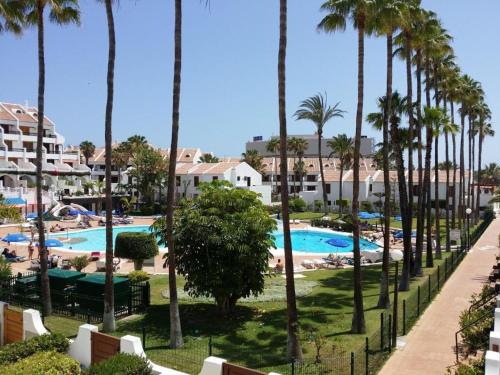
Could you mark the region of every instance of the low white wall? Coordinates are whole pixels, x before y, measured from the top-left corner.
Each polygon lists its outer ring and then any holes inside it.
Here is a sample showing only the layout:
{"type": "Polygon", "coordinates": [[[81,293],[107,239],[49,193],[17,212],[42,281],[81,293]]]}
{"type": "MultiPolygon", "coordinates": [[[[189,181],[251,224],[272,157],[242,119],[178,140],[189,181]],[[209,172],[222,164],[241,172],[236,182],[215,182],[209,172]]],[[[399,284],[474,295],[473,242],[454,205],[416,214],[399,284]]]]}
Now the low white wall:
{"type": "Polygon", "coordinates": [[[203,364],[202,370],[201,371],[199,375],[222,375],[222,371],[223,364],[227,361],[224,359],[212,356],[211,356],[207,358],[206,358],[203,364]]]}
{"type": "Polygon", "coordinates": [[[39,311],[33,309],[23,310],[23,339],[26,340],[38,336],[45,334],[49,334],[49,332],[44,326],[39,311]]]}
{"type": "Polygon", "coordinates": [[[485,357],[485,375],[499,375],[500,373],[500,353],[497,352],[487,351],[485,357]]]}
{"type": "Polygon", "coordinates": [[[97,332],[99,327],[92,325],[88,324],[84,324],[79,327],[78,334],[74,341],[71,341],[69,346],[68,353],[70,356],[80,362],[83,367],[89,367],[91,364],[91,332],[97,332]]]}

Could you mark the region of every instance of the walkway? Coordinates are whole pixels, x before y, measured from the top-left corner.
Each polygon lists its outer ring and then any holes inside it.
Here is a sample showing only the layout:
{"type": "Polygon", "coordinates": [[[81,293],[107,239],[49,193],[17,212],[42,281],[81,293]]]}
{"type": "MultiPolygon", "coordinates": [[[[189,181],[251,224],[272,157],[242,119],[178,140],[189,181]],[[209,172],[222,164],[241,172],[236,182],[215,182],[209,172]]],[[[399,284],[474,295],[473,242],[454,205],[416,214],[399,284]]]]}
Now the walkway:
{"type": "Polygon", "coordinates": [[[404,339],[407,345],[395,351],[378,375],[414,374],[441,375],[446,373],[447,368],[455,364],[455,356],[454,351],[455,339],[454,334],[460,328],[458,323],[460,312],[469,307],[469,299],[472,294],[481,290],[482,284],[487,278],[495,262],[500,231],[500,219],[496,219],[490,225],[483,235],[446,283],[441,292],[425,312],[408,335],[404,339]]]}

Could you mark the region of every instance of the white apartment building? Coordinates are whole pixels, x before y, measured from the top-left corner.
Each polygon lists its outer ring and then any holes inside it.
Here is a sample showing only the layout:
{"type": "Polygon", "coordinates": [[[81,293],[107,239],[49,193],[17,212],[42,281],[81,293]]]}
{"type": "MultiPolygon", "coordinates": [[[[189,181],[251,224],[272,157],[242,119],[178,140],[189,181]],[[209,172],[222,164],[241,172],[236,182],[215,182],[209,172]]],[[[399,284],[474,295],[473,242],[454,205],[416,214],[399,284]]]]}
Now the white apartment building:
{"type": "MultiPolygon", "coordinates": [[[[34,209],[34,203],[32,190],[35,186],[37,133],[38,125],[38,114],[36,108],[25,105],[0,102],[0,192],[6,197],[20,196],[27,200],[28,210],[34,209]]],[[[45,115],[43,126],[43,154],[42,158],[43,170],[43,186],[48,193],[44,199],[45,205],[51,204],[54,195],[61,191],[71,191],[78,190],[82,184],[90,175],[90,168],[80,163],[80,150],[66,150],[64,146],[65,138],[56,131],[56,124],[45,115]]]]}

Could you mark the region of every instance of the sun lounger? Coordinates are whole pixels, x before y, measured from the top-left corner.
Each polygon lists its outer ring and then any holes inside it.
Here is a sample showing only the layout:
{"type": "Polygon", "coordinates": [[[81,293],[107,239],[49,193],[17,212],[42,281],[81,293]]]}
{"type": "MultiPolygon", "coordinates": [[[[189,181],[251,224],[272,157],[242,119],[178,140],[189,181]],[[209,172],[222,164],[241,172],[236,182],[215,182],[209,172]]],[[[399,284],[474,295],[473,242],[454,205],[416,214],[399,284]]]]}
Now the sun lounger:
{"type": "Polygon", "coordinates": [[[309,269],[313,269],[315,266],[314,262],[310,260],[306,259],[304,260],[303,260],[301,264],[304,268],[309,269]]]}
{"type": "Polygon", "coordinates": [[[7,262],[23,262],[27,260],[25,256],[13,256],[9,254],[5,255],[3,255],[3,256],[7,262]]]}
{"type": "Polygon", "coordinates": [[[32,259],[30,263],[30,269],[35,270],[39,270],[40,268],[40,261],[37,259],[32,259]]]}
{"type": "Polygon", "coordinates": [[[90,261],[99,260],[100,256],[101,256],[100,252],[96,251],[97,252],[91,252],[91,254],[89,258],[90,261]]]}

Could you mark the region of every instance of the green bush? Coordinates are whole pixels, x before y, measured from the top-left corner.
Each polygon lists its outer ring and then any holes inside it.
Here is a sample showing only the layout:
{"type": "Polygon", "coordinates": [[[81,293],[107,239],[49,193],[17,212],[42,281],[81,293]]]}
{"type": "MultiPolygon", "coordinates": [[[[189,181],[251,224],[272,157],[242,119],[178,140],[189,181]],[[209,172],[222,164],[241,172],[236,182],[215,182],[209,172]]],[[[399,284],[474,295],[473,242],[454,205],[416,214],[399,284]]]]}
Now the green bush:
{"type": "Polygon", "coordinates": [[[137,271],[133,271],[128,274],[128,277],[130,281],[135,283],[137,282],[141,282],[149,280],[149,275],[147,272],[139,270],[135,270],[137,271]]]}
{"type": "Polygon", "coordinates": [[[336,220],[326,220],[321,218],[319,219],[315,219],[311,220],[311,225],[314,227],[328,228],[340,231],[347,232],[352,232],[353,228],[353,225],[351,221],[347,220],[347,216],[342,219],[345,222],[341,223],[336,220]]]}
{"type": "Polygon", "coordinates": [[[80,190],[78,190],[73,194],[76,196],[83,196],[84,194],[84,192],[80,190]]]}
{"type": "Polygon", "coordinates": [[[349,206],[350,202],[348,199],[343,199],[341,200],[335,200],[335,205],[340,207],[341,205],[344,208],[349,206]]]}
{"type": "Polygon", "coordinates": [[[146,216],[150,216],[154,214],[155,213],[155,209],[153,206],[149,206],[143,205],[145,206],[141,206],[139,210],[140,214],[146,216]]]}
{"type": "Polygon", "coordinates": [[[115,256],[133,260],[135,270],[141,270],[144,260],[155,256],[159,253],[157,241],[153,234],[142,232],[122,232],[117,235],[115,242],[115,256]]]}
{"type": "Polygon", "coordinates": [[[373,206],[371,202],[369,201],[362,201],[360,205],[361,207],[361,211],[365,211],[371,213],[373,212],[373,206]]]}
{"type": "Polygon", "coordinates": [[[88,375],[107,375],[111,374],[116,375],[147,375],[152,374],[152,370],[146,359],[145,359],[135,355],[120,353],[107,360],[91,366],[88,371],[88,375]]]}
{"type": "Polygon", "coordinates": [[[292,212],[303,212],[306,210],[307,204],[302,198],[294,198],[289,200],[289,210],[292,212]]]}
{"type": "Polygon", "coordinates": [[[71,266],[73,266],[79,272],[89,264],[89,260],[88,256],[84,255],[80,256],[78,256],[74,257],[71,261],[71,266]]]}
{"type": "Polygon", "coordinates": [[[79,362],[67,355],[53,351],[46,352],[39,352],[1,369],[1,374],[4,375],[67,375],[77,375],[81,374],[81,370],[79,362]]]}
{"type": "Polygon", "coordinates": [[[15,362],[28,357],[38,352],[54,351],[61,353],[65,353],[69,344],[68,340],[63,335],[57,334],[45,334],[47,335],[38,336],[28,340],[10,344],[3,346],[0,350],[0,366],[15,362]]]}
{"type": "Polygon", "coordinates": [[[11,266],[9,262],[3,257],[0,257],[0,282],[8,280],[11,277],[12,273],[11,266]]]}
{"type": "Polygon", "coordinates": [[[485,208],[483,216],[483,220],[486,221],[492,220],[495,216],[495,214],[492,208],[492,207],[489,206],[485,208]]]}

